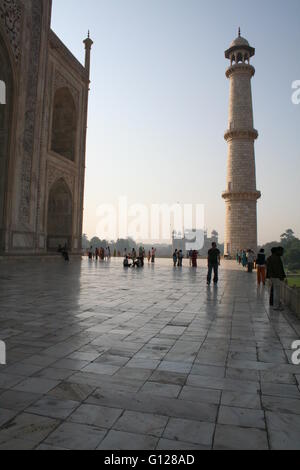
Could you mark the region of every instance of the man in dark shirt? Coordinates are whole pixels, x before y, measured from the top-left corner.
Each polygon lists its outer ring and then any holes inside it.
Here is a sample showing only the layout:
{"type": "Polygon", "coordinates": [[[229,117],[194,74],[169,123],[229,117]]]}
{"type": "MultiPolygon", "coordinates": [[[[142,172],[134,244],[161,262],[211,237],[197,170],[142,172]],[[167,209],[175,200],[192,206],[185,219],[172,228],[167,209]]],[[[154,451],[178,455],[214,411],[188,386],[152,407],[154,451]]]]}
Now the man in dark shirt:
{"type": "Polygon", "coordinates": [[[275,311],[283,311],[284,309],[280,301],[281,282],[285,280],[286,276],[282,260],[282,256],[284,255],[284,249],[281,247],[272,249],[272,255],[268,258],[267,263],[267,278],[271,280],[273,291],[273,305],[275,311]]]}
{"type": "Polygon", "coordinates": [[[208,255],[208,270],[207,283],[208,287],[211,283],[212,277],[212,273],[214,270],[214,284],[217,285],[218,283],[218,272],[220,264],[221,256],[221,254],[218,248],[217,249],[217,244],[214,242],[211,249],[209,250],[208,255]]]}

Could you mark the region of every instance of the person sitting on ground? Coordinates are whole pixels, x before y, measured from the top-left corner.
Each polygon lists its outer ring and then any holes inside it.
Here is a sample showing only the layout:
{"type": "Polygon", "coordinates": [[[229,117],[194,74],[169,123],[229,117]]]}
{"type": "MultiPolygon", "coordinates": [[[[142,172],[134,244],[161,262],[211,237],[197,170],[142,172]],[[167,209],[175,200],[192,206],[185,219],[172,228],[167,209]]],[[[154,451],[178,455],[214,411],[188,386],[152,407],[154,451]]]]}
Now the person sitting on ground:
{"type": "Polygon", "coordinates": [[[128,257],[126,254],[123,264],[124,268],[129,268],[131,267],[131,263],[130,265],[128,257]]]}

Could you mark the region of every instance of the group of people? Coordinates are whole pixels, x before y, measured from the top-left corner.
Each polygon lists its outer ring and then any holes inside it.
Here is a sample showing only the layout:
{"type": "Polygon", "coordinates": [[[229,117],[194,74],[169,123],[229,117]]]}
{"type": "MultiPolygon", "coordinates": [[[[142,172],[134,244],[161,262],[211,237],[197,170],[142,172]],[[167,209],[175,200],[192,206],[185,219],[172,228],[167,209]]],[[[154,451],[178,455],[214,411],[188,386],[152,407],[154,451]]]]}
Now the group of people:
{"type": "Polygon", "coordinates": [[[237,262],[245,268],[247,268],[249,273],[252,273],[254,268],[255,268],[255,264],[256,260],[255,253],[252,249],[247,249],[249,250],[242,250],[237,253],[237,262]]]}
{"type": "MultiPolygon", "coordinates": [[[[141,246],[138,251],[138,255],[135,248],[133,248],[131,252],[127,252],[126,248],[124,254],[124,259],[123,264],[124,268],[143,268],[145,263],[146,253],[144,247],[141,246]]],[[[153,247],[151,251],[149,251],[147,256],[148,262],[148,264],[152,263],[153,264],[155,263],[156,257],[156,249],[153,247]]]]}
{"type": "MultiPolygon", "coordinates": [[[[213,283],[217,286],[219,279],[219,267],[221,263],[221,253],[217,246],[218,245],[214,242],[211,249],[208,252],[208,258],[207,256],[208,266],[207,285],[210,286],[212,281],[212,276],[214,273],[213,283]]],[[[177,248],[173,254],[173,259],[174,267],[182,267],[183,263],[184,255],[182,250],[177,250],[177,248]]],[[[197,268],[198,264],[198,257],[199,253],[195,250],[190,250],[188,253],[188,258],[190,263],[190,267],[197,268]]]]}
{"type": "Polygon", "coordinates": [[[237,260],[243,267],[247,267],[249,273],[252,273],[255,268],[257,272],[257,281],[258,287],[266,285],[266,279],[270,280],[271,287],[270,296],[270,304],[274,309],[276,311],[282,311],[284,309],[280,301],[280,296],[281,282],[285,280],[286,276],[282,259],[284,252],[284,248],[280,247],[274,247],[271,251],[271,256],[267,258],[264,249],[260,250],[256,257],[253,250],[243,251],[237,253],[237,260]]]}
{"type": "Polygon", "coordinates": [[[94,248],[95,247],[91,246],[88,252],[88,256],[90,260],[96,259],[94,260],[98,261],[100,259],[101,261],[110,260],[111,258],[111,252],[110,247],[104,248],[103,247],[99,248],[98,247],[94,248]]]}
{"type": "MultiPolygon", "coordinates": [[[[182,250],[179,250],[177,248],[173,254],[173,259],[174,267],[182,267],[183,265],[184,254],[182,250]]],[[[198,251],[194,250],[190,250],[187,255],[190,263],[190,267],[192,267],[197,268],[198,262],[198,251]]]]}

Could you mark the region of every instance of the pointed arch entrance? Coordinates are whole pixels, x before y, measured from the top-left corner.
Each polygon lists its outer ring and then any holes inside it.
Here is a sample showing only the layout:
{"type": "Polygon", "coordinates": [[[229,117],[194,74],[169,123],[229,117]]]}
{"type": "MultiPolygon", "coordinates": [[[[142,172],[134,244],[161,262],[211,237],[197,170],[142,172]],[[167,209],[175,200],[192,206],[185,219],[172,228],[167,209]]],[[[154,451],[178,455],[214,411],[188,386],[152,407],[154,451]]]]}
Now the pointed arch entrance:
{"type": "Polygon", "coordinates": [[[8,169],[10,149],[11,123],[12,118],[13,96],[13,72],[9,55],[2,35],[0,30],[0,102],[0,252],[5,250],[5,236],[4,236],[6,228],[6,211],[8,183],[8,169]]]}
{"type": "Polygon", "coordinates": [[[73,213],[73,203],[71,191],[63,178],[62,178],[55,182],[50,191],[48,201],[48,209],[47,232],[48,235],[47,242],[48,251],[57,251],[59,245],[64,246],[66,243],[70,251],[72,247],[72,235],[73,213]]]}

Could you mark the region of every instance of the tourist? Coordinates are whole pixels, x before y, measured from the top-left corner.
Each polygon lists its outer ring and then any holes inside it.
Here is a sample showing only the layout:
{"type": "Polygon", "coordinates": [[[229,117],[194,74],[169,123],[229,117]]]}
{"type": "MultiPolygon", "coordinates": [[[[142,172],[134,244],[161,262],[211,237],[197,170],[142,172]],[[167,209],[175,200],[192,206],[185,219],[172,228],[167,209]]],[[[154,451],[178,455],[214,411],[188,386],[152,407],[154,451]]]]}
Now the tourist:
{"type": "Polygon", "coordinates": [[[65,261],[68,262],[71,260],[69,258],[68,247],[66,243],[64,247],[62,250],[62,255],[65,261]]]}
{"type": "Polygon", "coordinates": [[[139,258],[141,261],[142,267],[144,267],[144,264],[145,252],[144,248],[141,246],[139,249],[139,258]]]}
{"type": "Polygon", "coordinates": [[[98,246],[95,251],[96,261],[98,261],[99,255],[99,251],[98,246]]]}
{"type": "Polygon", "coordinates": [[[197,268],[198,266],[197,259],[198,261],[198,251],[194,250],[192,252],[192,266],[193,268],[197,268]]]}
{"type": "Polygon", "coordinates": [[[155,263],[156,253],[156,249],[153,247],[152,246],[151,261],[153,263],[155,263]]]}
{"type": "Polygon", "coordinates": [[[137,257],[137,254],[135,249],[133,247],[132,252],[132,256],[131,254],[132,260],[134,263],[137,257]]]}
{"type": "Polygon", "coordinates": [[[248,260],[247,259],[247,252],[244,250],[243,249],[242,256],[242,265],[245,269],[246,268],[248,260]]]}
{"type": "Polygon", "coordinates": [[[150,264],[151,258],[151,253],[149,250],[148,255],[148,264],[150,264]]]}
{"type": "Polygon", "coordinates": [[[268,258],[267,263],[267,278],[271,280],[271,285],[273,289],[273,307],[275,311],[283,311],[284,309],[281,303],[280,295],[281,291],[281,282],[285,280],[286,276],[282,260],[282,257],[284,253],[284,249],[282,247],[272,248],[272,255],[268,258]]]}
{"type": "Polygon", "coordinates": [[[193,250],[190,250],[188,253],[189,263],[190,267],[192,267],[193,259],[193,250]]]}
{"type": "Polygon", "coordinates": [[[173,259],[174,267],[176,268],[178,260],[178,251],[177,248],[173,254],[173,259]]]}
{"type": "Polygon", "coordinates": [[[124,268],[129,268],[131,267],[131,263],[130,265],[129,260],[127,254],[124,259],[124,260],[123,264],[124,268]]]}
{"type": "Polygon", "coordinates": [[[212,248],[209,250],[208,255],[208,270],[207,281],[207,285],[210,286],[212,278],[212,273],[214,270],[214,279],[213,281],[215,285],[217,285],[219,279],[218,272],[221,260],[221,254],[215,242],[212,243],[212,248]]]}
{"type": "Polygon", "coordinates": [[[93,247],[91,246],[89,251],[88,254],[89,260],[92,260],[93,256],[93,247]]]}
{"type": "Polygon", "coordinates": [[[183,265],[183,259],[184,257],[183,252],[181,249],[178,253],[178,267],[182,267],[183,265]]]}
{"type": "Polygon", "coordinates": [[[248,250],[247,261],[248,273],[252,273],[254,268],[255,255],[252,249],[248,250]]]}
{"type": "Polygon", "coordinates": [[[264,287],[266,283],[266,259],[265,250],[263,249],[261,249],[258,255],[256,260],[257,272],[257,281],[258,285],[259,287],[262,283],[264,287]]]}

